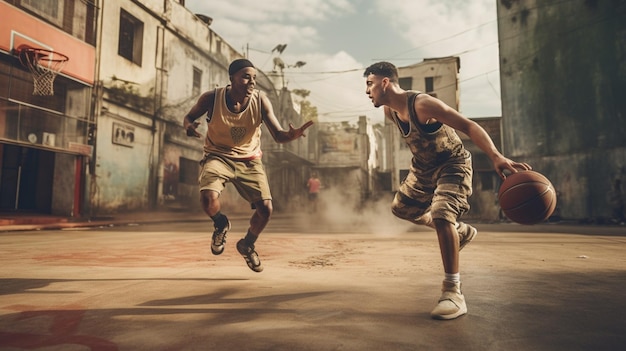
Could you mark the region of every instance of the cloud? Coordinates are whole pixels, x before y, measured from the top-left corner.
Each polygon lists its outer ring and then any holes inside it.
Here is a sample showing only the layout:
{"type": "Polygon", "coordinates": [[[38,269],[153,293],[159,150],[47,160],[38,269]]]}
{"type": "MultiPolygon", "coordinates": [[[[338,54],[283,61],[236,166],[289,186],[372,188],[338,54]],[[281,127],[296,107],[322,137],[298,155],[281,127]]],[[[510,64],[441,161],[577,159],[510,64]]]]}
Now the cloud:
{"type": "MultiPolygon", "coordinates": [[[[307,64],[300,68],[289,68],[284,69],[286,85],[291,89],[304,89],[312,92],[307,99],[318,108],[319,117],[321,121],[330,122],[346,121],[356,122],[361,115],[366,115],[373,123],[382,122],[382,110],[374,108],[365,93],[365,81],[363,77],[363,65],[345,51],[340,51],[332,55],[320,53],[311,53],[299,55],[284,53],[280,58],[289,66],[298,61],[303,61],[307,64]]],[[[256,54],[259,61],[263,58],[264,54],[256,54]]],[[[250,59],[255,60],[252,54],[250,59]]]]}
{"type": "Polygon", "coordinates": [[[301,74],[294,73],[290,75],[290,88],[307,89],[312,92],[309,100],[316,106],[324,106],[323,110],[318,107],[320,114],[320,120],[332,122],[347,120],[356,122],[359,116],[364,115],[374,122],[382,122],[382,110],[374,108],[365,93],[365,81],[363,77],[363,65],[345,51],[341,51],[330,56],[322,54],[317,54],[305,56],[307,62],[306,70],[301,74]]]}
{"type": "Polygon", "coordinates": [[[260,49],[271,50],[277,43],[286,43],[303,48],[316,49],[322,44],[315,26],[354,11],[351,2],[346,0],[301,0],[296,7],[291,0],[275,0],[271,1],[241,0],[219,1],[207,2],[203,0],[188,0],[186,6],[195,12],[204,14],[213,18],[212,28],[221,36],[225,38],[233,47],[244,47],[249,44],[260,49]]]}
{"type": "Polygon", "coordinates": [[[254,0],[239,0],[223,1],[186,0],[187,7],[214,18],[212,28],[235,48],[247,53],[256,66],[265,71],[273,70],[273,55],[269,52],[278,44],[288,44],[281,58],[288,65],[300,61],[308,63],[302,68],[285,70],[287,85],[293,89],[306,89],[312,91],[309,99],[318,109],[322,121],[355,120],[364,114],[374,122],[382,122],[382,111],[374,108],[366,97],[362,70],[375,60],[386,59],[400,66],[413,64],[427,58],[457,55],[461,57],[460,85],[461,89],[461,112],[470,117],[500,116],[496,11],[492,0],[423,0],[417,1],[395,0],[301,0],[296,7],[291,0],[276,0],[269,2],[254,0]]]}
{"type": "Polygon", "coordinates": [[[417,2],[398,0],[379,0],[376,5],[382,15],[389,15],[390,22],[413,46],[400,53],[402,57],[426,58],[450,56],[459,56],[461,60],[460,80],[461,112],[470,117],[501,116],[500,87],[498,73],[499,65],[497,27],[495,3],[491,0],[474,0],[470,1],[460,0],[417,2]],[[400,16],[392,16],[399,13],[403,14],[400,16]],[[383,7],[389,10],[383,12],[383,7]]]}

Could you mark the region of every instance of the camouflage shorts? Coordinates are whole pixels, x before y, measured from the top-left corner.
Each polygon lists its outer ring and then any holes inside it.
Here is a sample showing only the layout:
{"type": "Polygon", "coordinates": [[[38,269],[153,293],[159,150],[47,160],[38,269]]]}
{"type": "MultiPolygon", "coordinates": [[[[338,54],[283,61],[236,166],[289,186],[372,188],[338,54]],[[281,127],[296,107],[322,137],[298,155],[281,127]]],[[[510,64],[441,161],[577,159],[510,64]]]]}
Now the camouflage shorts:
{"type": "Polygon", "coordinates": [[[456,220],[470,209],[468,199],[472,192],[472,172],[471,157],[468,153],[466,158],[455,158],[436,168],[422,171],[412,165],[409,173],[402,183],[392,203],[392,212],[398,217],[419,224],[424,224],[427,219],[423,216],[430,212],[432,219],[442,219],[454,224],[456,220]]]}

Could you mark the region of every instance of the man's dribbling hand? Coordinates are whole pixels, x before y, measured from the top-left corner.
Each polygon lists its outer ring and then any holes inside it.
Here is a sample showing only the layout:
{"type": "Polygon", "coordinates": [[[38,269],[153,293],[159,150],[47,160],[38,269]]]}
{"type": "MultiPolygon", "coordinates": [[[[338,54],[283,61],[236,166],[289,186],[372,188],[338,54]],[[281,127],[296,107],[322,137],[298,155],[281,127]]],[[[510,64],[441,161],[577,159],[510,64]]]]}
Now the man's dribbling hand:
{"type": "Polygon", "coordinates": [[[515,173],[521,170],[531,170],[532,168],[528,163],[524,163],[516,162],[512,160],[502,156],[495,161],[494,162],[494,166],[499,176],[503,179],[505,179],[507,175],[506,171],[510,174],[515,173]]]}

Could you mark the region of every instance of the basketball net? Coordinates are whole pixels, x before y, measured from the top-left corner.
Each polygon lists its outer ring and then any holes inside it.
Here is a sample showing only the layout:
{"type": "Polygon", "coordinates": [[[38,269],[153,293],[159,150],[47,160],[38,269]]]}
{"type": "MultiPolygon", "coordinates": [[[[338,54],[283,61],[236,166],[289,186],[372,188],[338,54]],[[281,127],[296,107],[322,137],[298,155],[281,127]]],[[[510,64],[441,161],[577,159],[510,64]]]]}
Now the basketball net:
{"type": "Polygon", "coordinates": [[[60,53],[45,49],[28,47],[20,50],[19,55],[21,63],[29,69],[33,75],[34,86],[33,95],[48,96],[54,95],[54,81],[59,72],[61,71],[69,59],[68,57],[60,53]]]}

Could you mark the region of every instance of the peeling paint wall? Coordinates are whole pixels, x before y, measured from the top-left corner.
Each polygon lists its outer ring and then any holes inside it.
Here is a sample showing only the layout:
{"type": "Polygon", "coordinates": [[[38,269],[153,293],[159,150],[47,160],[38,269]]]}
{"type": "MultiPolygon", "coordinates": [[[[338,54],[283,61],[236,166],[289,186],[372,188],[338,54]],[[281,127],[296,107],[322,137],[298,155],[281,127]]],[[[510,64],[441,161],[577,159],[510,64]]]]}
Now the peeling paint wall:
{"type": "Polygon", "coordinates": [[[497,3],[500,52],[504,152],[516,160],[530,162],[534,169],[546,175],[553,183],[559,195],[558,210],[564,218],[593,219],[609,216],[610,210],[605,197],[614,178],[626,179],[626,34],[626,1],[563,1],[501,0],[497,3]]]}
{"type": "Polygon", "coordinates": [[[148,198],[147,194],[149,181],[149,158],[151,143],[151,132],[147,128],[132,124],[126,121],[106,115],[99,118],[98,142],[98,151],[96,159],[96,169],[98,190],[92,200],[101,213],[107,213],[148,207],[148,198]],[[134,141],[130,144],[115,143],[115,128],[119,125],[132,127],[134,135],[134,141]]]}
{"type": "MultiPolygon", "coordinates": [[[[98,84],[101,88],[96,113],[98,122],[95,172],[89,178],[90,201],[95,214],[110,213],[127,210],[135,210],[170,204],[169,200],[178,201],[175,205],[199,209],[197,182],[192,185],[192,179],[197,176],[197,163],[202,157],[203,139],[187,138],[182,127],[182,119],[203,92],[228,83],[227,67],[231,60],[242,56],[210,28],[208,24],[185,8],[180,2],[172,0],[107,0],[101,9],[102,31],[98,84]],[[129,15],[135,31],[136,49],[131,60],[119,53],[121,17],[129,15]],[[185,172],[181,177],[181,162],[186,163],[185,172]],[[126,137],[132,132],[132,141],[126,137]],[[134,56],[140,52],[140,59],[134,56]]],[[[199,129],[200,134],[207,130],[204,123],[199,129]]],[[[229,195],[223,198],[227,207],[229,195]]]]}

